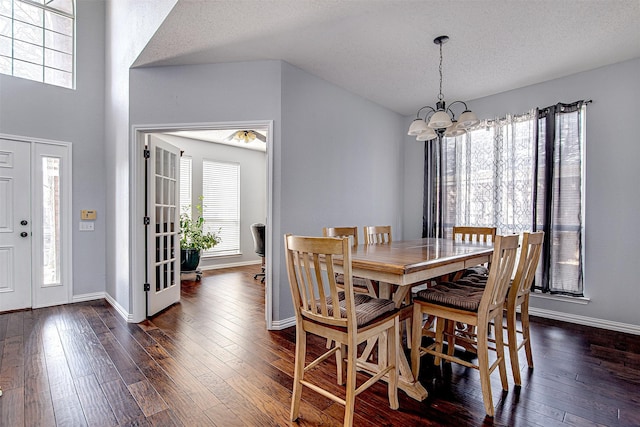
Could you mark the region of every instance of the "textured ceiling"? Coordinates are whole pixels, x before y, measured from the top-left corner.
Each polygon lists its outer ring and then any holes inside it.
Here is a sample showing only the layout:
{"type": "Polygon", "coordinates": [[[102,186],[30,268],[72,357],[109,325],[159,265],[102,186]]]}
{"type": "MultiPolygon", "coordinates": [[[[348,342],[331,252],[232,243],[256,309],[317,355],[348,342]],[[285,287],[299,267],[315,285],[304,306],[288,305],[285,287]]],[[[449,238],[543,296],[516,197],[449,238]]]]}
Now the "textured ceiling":
{"type": "Polygon", "coordinates": [[[451,40],[443,46],[443,92],[447,101],[474,99],[626,60],[640,57],[640,0],[488,0],[484,1],[391,0],[179,0],[136,61],[135,66],[158,66],[275,59],[282,60],[404,115],[412,115],[423,105],[437,101],[439,51],[432,39],[445,33],[451,40]]]}

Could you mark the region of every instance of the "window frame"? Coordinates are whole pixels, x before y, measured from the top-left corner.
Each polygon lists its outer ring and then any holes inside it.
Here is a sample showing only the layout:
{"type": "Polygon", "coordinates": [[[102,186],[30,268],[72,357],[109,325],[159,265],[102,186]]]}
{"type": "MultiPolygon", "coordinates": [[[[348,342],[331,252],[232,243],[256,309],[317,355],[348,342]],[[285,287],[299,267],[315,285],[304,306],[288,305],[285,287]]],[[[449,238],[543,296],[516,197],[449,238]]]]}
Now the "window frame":
{"type": "Polygon", "coordinates": [[[50,6],[55,0],[43,0],[39,2],[32,0],[0,0],[4,2],[10,2],[11,16],[0,14],[0,18],[7,18],[10,26],[10,35],[0,33],[0,48],[4,38],[9,46],[9,55],[0,53],[0,61],[7,61],[9,70],[4,70],[0,62],[0,74],[8,75],[63,88],[75,90],[76,86],[76,45],[77,39],[76,20],[76,0],[66,0],[72,9],[72,13],[50,6]],[[27,6],[41,9],[41,21],[39,25],[21,20],[16,18],[16,2],[27,6]],[[47,26],[47,13],[71,20],[69,35],[47,26]],[[29,27],[35,27],[36,32],[41,29],[41,39],[36,42],[16,38],[16,23],[20,23],[20,26],[29,27]],[[71,38],[71,46],[69,51],[54,49],[48,43],[48,36],[53,37],[57,35],[71,38]],[[26,54],[32,53],[36,59],[34,62],[16,56],[16,42],[21,45],[35,47],[35,49],[27,50],[26,54]],[[51,62],[58,54],[70,56],[69,69],[50,66],[51,62]],[[16,72],[16,64],[32,68],[39,71],[30,76],[25,73],[16,72]],[[64,79],[57,79],[53,76],[48,76],[49,73],[63,73],[69,76],[68,82],[64,79]]]}

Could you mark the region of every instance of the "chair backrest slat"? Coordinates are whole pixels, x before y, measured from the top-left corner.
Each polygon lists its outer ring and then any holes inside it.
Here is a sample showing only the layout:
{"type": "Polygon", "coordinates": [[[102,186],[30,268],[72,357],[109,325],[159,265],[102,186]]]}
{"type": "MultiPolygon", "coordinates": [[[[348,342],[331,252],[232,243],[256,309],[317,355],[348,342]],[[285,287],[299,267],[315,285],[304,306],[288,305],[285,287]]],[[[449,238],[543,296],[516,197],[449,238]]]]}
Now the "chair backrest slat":
{"type": "Polygon", "coordinates": [[[483,312],[485,313],[498,308],[502,310],[513,272],[518,249],[519,235],[499,236],[498,234],[494,243],[494,250],[486,286],[480,304],[479,313],[483,312]]]}
{"type": "Polygon", "coordinates": [[[355,225],[354,227],[323,227],[323,237],[352,237],[352,246],[358,246],[359,243],[358,238],[358,229],[355,225]]]}
{"type": "Polygon", "coordinates": [[[464,242],[475,242],[482,243],[495,242],[496,231],[496,227],[485,227],[463,226],[454,226],[452,236],[453,240],[460,240],[464,242]]]}
{"type": "Polygon", "coordinates": [[[387,244],[392,242],[391,226],[364,226],[364,245],[379,244],[387,244]]]}
{"type": "Polygon", "coordinates": [[[510,299],[515,299],[530,292],[531,286],[535,276],[541,253],[544,236],[544,231],[538,231],[540,232],[524,233],[521,246],[520,258],[518,262],[516,271],[509,295],[510,299]]]}

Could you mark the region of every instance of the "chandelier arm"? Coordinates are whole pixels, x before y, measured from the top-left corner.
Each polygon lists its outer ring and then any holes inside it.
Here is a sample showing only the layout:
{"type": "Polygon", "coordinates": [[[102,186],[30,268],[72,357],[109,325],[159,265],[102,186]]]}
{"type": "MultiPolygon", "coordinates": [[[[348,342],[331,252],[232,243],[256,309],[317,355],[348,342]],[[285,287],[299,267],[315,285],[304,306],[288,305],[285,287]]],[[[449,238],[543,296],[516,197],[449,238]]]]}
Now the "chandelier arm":
{"type": "MultiPolygon", "coordinates": [[[[435,109],[430,106],[422,106],[418,111],[416,117],[416,119],[420,119],[420,117],[419,115],[422,110],[426,108],[430,109],[431,111],[435,113],[435,109]]],[[[425,120],[426,118],[427,116],[425,116],[425,120]]],[[[428,115],[428,113],[426,114],[428,115]]]]}
{"type": "Polygon", "coordinates": [[[459,103],[463,105],[464,105],[465,110],[462,112],[466,111],[470,111],[469,110],[466,103],[463,101],[455,101],[448,105],[447,112],[449,112],[451,115],[454,120],[456,116],[454,111],[453,111],[451,107],[456,104],[459,103]]]}

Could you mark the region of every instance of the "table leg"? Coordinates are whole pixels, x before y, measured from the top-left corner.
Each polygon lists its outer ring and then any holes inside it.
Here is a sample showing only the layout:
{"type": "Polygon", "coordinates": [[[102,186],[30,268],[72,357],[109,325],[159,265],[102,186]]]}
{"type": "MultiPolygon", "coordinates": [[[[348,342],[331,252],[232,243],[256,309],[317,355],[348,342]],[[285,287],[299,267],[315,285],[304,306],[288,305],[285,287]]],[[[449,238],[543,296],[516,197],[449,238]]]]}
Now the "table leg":
{"type": "MultiPolygon", "coordinates": [[[[409,396],[420,401],[424,400],[428,395],[427,391],[417,379],[413,376],[410,365],[407,359],[404,351],[399,351],[398,357],[399,379],[398,387],[402,390],[409,396]]],[[[378,347],[378,355],[383,354],[386,350],[386,339],[379,339],[375,340],[369,340],[362,354],[358,360],[357,366],[360,369],[374,374],[379,371],[379,365],[368,361],[371,354],[375,347],[377,341],[378,347]]],[[[393,300],[399,309],[410,290],[410,286],[398,286],[393,296],[393,300]]],[[[390,291],[391,285],[381,282],[379,287],[380,291],[380,298],[385,294],[391,296],[390,291]]],[[[401,337],[398,338],[399,345],[401,345],[401,337]]],[[[408,336],[408,342],[412,338],[408,336]]],[[[389,378],[385,375],[384,380],[389,378]]]]}

